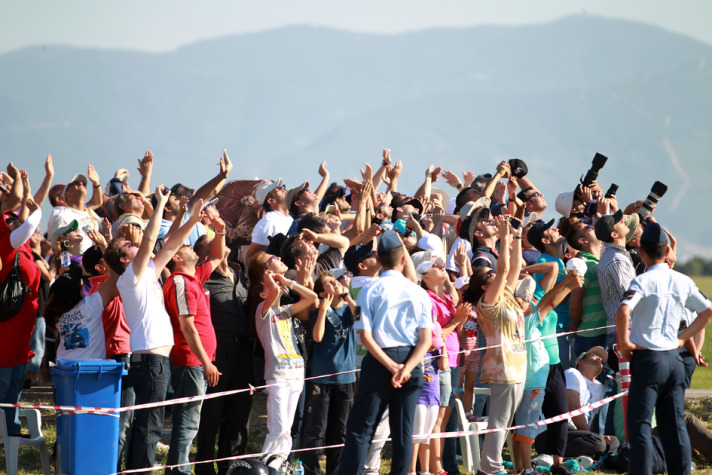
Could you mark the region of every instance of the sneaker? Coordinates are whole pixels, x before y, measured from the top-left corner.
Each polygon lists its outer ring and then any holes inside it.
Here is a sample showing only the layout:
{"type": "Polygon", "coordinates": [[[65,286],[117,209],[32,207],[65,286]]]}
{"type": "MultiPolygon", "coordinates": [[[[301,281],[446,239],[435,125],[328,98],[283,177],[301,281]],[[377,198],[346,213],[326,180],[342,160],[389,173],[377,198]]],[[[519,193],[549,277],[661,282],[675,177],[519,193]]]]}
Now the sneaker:
{"type": "Polygon", "coordinates": [[[585,456],[579,456],[573,459],[579,463],[579,464],[583,469],[587,470],[593,466],[594,465],[594,461],[591,457],[585,456]]]}
{"type": "Polygon", "coordinates": [[[552,465],[550,468],[550,473],[553,475],[572,475],[572,472],[568,469],[562,464],[555,464],[557,465],[552,465]]]}
{"type": "Polygon", "coordinates": [[[554,462],[553,457],[548,454],[542,454],[535,457],[531,460],[533,467],[542,467],[547,468],[552,466],[554,462]]]}

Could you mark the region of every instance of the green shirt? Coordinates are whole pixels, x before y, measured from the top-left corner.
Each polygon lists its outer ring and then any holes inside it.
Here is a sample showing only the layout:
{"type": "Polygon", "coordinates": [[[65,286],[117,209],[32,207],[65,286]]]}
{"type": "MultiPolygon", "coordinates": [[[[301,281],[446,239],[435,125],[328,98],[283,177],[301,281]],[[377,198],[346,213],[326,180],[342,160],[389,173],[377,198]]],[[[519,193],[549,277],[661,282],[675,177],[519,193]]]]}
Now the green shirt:
{"type": "MultiPolygon", "coordinates": [[[[604,308],[598,278],[598,265],[600,258],[593,255],[585,251],[581,251],[581,257],[587,265],[587,271],[584,277],[584,282],[583,287],[585,291],[582,304],[582,309],[581,322],[578,331],[605,326],[607,323],[607,314],[604,308]]],[[[597,330],[578,333],[577,336],[586,337],[592,337],[606,334],[606,329],[597,330]]]]}

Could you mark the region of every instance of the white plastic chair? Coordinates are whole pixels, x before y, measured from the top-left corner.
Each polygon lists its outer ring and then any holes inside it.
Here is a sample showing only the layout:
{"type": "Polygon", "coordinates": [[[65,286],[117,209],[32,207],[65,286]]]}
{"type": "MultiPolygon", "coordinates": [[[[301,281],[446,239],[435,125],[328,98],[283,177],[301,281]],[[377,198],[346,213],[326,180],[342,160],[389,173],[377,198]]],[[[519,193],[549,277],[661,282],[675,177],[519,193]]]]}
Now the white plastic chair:
{"type": "Polygon", "coordinates": [[[20,417],[26,417],[28,430],[31,438],[13,437],[8,436],[4,410],[0,409],[0,444],[4,445],[6,462],[6,470],[8,475],[16,475],[18,471],[19,447],[23,445],[38,447],[40,451],[44,473],[46,475],[50,474],[49,452],[41,430],[41,418],[39,410],[35,409],[20,409],[20,417]]]}
{"type": "MultiPolygon", "coordinates": [[[[463,464],[465,471],[476,473],[480,468],[480,447],[478,434],[470,434],[472,435],[460,437],[460,440],[463,464]]],[[[483,421],[473,422],[468,421],[466,415],[463,404],[460,399],[456,399],[456,408],[460,424],[461,430],[465,431],[474,430],[483,430],[487,428],[488,422],[486,416],[483,421]]],[[[474,394],[490,394],[489,388],[474,388],[474,394]]]]}

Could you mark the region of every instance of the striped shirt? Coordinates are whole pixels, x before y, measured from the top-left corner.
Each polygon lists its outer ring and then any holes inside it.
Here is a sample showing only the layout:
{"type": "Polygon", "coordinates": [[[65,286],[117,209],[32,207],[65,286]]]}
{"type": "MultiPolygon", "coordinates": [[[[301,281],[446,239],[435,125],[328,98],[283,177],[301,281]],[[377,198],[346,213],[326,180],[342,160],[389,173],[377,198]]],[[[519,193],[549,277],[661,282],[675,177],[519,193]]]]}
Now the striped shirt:
{"type": "Polygon", "coordinates": [[[615,327],[617,310],[621,303],[624,294],[628,289],[632,281],[636,276],[632,260],[625,247],[611,243],[604,242],[602,252],[597,271],[601,295],[604,307],[608,317],[607,324],[615,326],[608,329],[608,334],[614,334],[616,331],[615,327]]]}
{"type": "MultiPolygon", "coordinates": [[[[599,257],[593,255],[585,251],[581,251],[581,257],[587,265],[587,272],[585,273],[583,286],[585,291],[582,303],[582,308],[581,323],[578,331],[605,326],[607,322],[607,314],[602,302],[601,292],[598,275],[599,257]]],[[[579,336],[588,337],[598,336],[605,334],[605,329],[583,332],[579,336]]]]}

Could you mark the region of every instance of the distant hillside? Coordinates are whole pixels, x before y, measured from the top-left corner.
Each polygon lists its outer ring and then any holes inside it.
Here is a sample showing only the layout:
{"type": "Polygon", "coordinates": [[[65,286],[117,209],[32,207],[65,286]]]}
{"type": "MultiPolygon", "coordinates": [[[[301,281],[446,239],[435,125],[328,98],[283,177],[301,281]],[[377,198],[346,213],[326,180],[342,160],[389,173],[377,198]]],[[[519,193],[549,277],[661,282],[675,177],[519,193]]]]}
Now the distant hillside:
{"type": "Polygon", "coordinates": [[[293,27],[202,42],[170,53],[154,54],[56,47],[30,48],[0,56],[0,111],[0,163],[14,160],[30,171],[34,183],[39,184],[44,154],[53,152],[60,182],[93,162],[105,183],[119,164],[130,169],[146,148],[152,148],[157,158],[153,182],[201,184],[217,171],[217,158],[224,146],[236,163],[234,178],[283,176],[290,184],[302,179],[316,180],[319,161],[326,160],[334,177],[356,176],[362,162],[380,163],[380,148],[391,147],[394,158],[405,161],[402,189],[415,189],[430,162],[455,170],[492,171],[497,160],[518,157],[529,162],[532,176],[552,204],[557,193],[572,188],[579,176],[585,173],[596,150],[611,158],[599,176],[602,186],[618,182],[621,202],[644,198],[655,179],[670,186],[656,214],[678,237],[683,255],[700,254],[712,257],[710,212],[699,214],[712,200],[712,114],[712,47],[648,25],[586,16],[574,16],[544,25],[431,30],[391,36],[353,33],[313,27],[293,27]]]}

